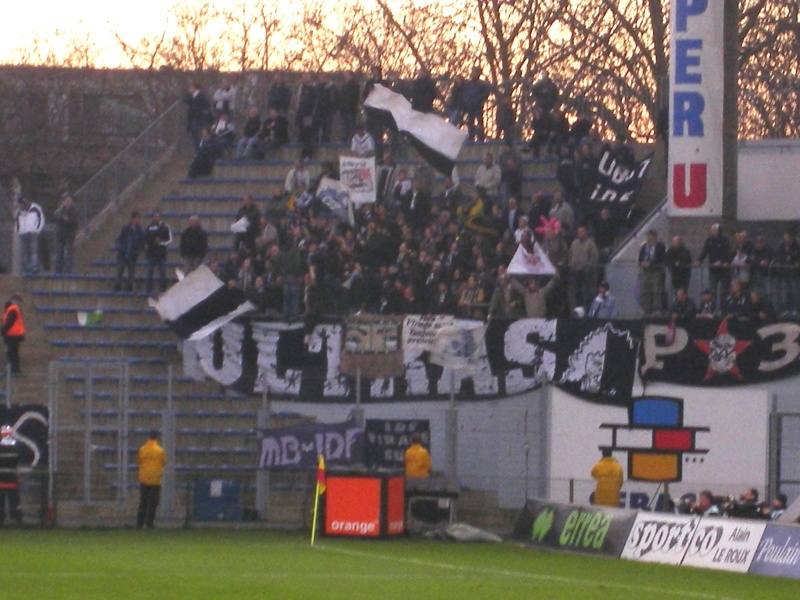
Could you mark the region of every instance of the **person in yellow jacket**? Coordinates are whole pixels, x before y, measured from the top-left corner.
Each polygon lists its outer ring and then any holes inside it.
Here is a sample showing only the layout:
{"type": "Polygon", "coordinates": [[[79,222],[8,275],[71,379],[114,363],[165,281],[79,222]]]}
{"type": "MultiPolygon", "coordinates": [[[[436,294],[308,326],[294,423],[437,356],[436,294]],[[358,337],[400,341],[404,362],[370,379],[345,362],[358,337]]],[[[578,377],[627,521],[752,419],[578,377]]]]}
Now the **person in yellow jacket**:
{"type": "Polygon", "coordinates": [[[3,339],[7,349],[7,361],[13,374],[21,374],[20,367],[19,348],[25,337],[26,330],[21,310],[19,305],[21,301],[21,295],[14,293],[6,304],[2,316],[1,325],[3,339]]]}
{"type": "Polygon", "coordinates": [[[140,485],[140,499],[137,516],[137,528],[141,530],[145,525],[152,530],[154,526],[155,515],[159,500],[164,467],[166,463],[166,454],[158,442],[159,432],[154,430],[149,433],[148,440],[138,449],[138,477],[140,485]]]}
{"type": "Polygon", "coordinates": [[[429,477],[431,469],[431,460],[429,452],[422,444],[422,438],[420,434],[415,433],[410,436],[411,445],[406,450],[404,454],[405,473],[406,477],[429,477]]]}
{"type": "Polygon", "coordinates": [[[601,451],[603,456],[592,468],[591,475],[597,482],[593,503],[596,505],[612,507],[619,507],[620,491],[623,484],[624,476],[622,467],[618,461],[613,458],[611,449],[605,448],[601,451]]]}

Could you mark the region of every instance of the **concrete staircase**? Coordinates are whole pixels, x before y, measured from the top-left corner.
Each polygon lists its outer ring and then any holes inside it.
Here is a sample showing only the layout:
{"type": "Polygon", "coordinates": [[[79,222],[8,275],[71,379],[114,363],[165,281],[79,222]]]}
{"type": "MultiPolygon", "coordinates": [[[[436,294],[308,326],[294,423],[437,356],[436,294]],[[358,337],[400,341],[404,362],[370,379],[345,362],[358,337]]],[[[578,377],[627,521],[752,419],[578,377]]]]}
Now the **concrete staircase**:
{"type": "MultiPolygon", "coordinates": [[[[24,376],[11,381],[13,403],[47,403],[49,383],[57,383],[58,423],[57,494],[62,515],[71,514],[77,519],[131,520],[135,493],[135,452],[150,428],[161,428],[169,387],[176,416],[175,462],[178,490],[196,478],[239,479],[245,486],[244,504],[253,504],[252,484],[257,454],[256,413],[262,400],[229,394],[212,381],[198,382],[182,377],[178,341],[148,305],[144,290],[144,266],[141,260],[134,293],[112,293],[116,264],[112,245],[121,226],[128,221],[131,209],[146,215],[156,205],[173,230],[175,241],[169,255],[170,268],[178,265],[177,241],[189,215],[199,214],[210,239],[209,260],[225,259],[233,242],[228,228],[245,193],[262,200],[275,185],[281,185],[298,149],[289,146],[271,160],[256,162],[220,161],[211,178],[189,181],[184,178],[191,156],[187,148],[180,151],[162,173],[147,184],[130,204],[76,251],[76,274],[64,278],[48,275],[26,278],[0,277],[0,297],[22,290],[29,334],[23,349],[24,376]],[[127,390],[130,400],[127,436],[121,432],[119,360],[127,362],[130,376],[127,390]],[[79,326],[76,312],[103,310],[103,323],[89,327],[79,326]],[[49,382],[48,364],[53,360],[72,361],[76,369],[63,368],[57,382],[49,382]],[[128,492],[126,501],[120,491],[121,456],[128,455],[128,471],[122,479],[128,492]],[[91,433],[86,433],[87,414],[91,414],[91,433]],[[90,481],[84,480],[85,465],[90,465],[90,481]],[[98,505],[85,503],[86,490],[98,505]],[[87,457],[87,438],[91,451],[87,457]]],[[[271,474],[270,522],[285,525],[306,523],[310,485],[295,474],[271,474]]],[[[550,194],[557,189],[554,160],[525,157],[525,198],[538,189],[550,194]]],[[[461,505],[469,523],[507,528],[510,516],[492,512],[497,499],[473,493],[474,499],[461,505]]],[[[486,150],[501,151],[499,143],[466,145],[459,168],[464,182],[469,184],[486,150]]],[[[333,160],[344,147],[334,145],[320,150],[319,160],[333,160]]],[[[185,513],[184,493],[178,491],[172,508],[177,518],[185,513]]],[[[403,164],[410,166],[416,161],[411,150],[403,164]]],[[[643,209],[658,194],[654,191],[642,202],[643,209]]]]}

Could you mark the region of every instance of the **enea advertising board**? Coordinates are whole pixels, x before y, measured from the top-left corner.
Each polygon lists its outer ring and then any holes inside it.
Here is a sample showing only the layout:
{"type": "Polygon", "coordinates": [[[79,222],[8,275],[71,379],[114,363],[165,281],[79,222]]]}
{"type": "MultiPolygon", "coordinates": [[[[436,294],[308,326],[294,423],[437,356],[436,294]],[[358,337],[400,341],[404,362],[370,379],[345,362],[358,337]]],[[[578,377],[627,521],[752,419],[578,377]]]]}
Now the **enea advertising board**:
{"type": "Polygon", "coordinates": [[[513,539],[533,545],[590,554],[597,554],[618,557],[626,540],[635,516],[634,512],[594,506],[582,506],[568,505],[538,500],[528,500],[515,527],[513,539]]]}
{"type": "Polygon", "coordinates": [[[669,170],[668,177],[669,213],[673,216],[717,216],[722,214],[723,174],[724,28],[724,3],[720,0],[672,0],[671,7],[669,170]]]}

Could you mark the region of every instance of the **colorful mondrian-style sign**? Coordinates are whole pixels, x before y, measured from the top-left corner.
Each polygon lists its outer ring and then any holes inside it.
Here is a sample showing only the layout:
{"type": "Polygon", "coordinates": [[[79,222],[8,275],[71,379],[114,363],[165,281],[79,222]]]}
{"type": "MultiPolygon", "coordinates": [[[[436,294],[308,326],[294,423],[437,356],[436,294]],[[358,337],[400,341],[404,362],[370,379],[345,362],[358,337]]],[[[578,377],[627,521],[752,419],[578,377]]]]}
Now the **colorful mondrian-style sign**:
{"type": "Polygon", "coordinates": [[[640,397],[633,399],[629,407],[629,424],[614,424],[604,423],[599,427],[611,430],[611,444],[600,448],[608,448],[615,452],[626,452],[628,457],[628,478],[633,480],[663,482],[682,481],[682,466],[688,455],[699,456],[701,461],[709,449],[697,448],[697,432],[709,432],[709,427],[684,425],[683,399],[664,397],[640,397]]]}

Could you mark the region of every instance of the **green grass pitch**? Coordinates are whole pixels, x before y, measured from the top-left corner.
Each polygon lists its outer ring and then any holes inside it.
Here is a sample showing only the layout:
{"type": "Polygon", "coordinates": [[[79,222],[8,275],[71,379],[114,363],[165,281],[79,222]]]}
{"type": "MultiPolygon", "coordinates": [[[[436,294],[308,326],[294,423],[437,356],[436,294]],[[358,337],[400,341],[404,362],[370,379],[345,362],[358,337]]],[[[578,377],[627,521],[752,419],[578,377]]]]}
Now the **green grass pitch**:
{"type": "Polygon", "coordinates": [[[0,535],[3,550],[0,569],[0,588],[3,600],[16,599],[220,599],[402,599],[594,599],[611,600],[706,599],[779,600],[800,598],[800,581],[788,580],[655,565],[532,550],[512,544],[463,544],[419,539],[365,540],[320,537],[312,548],[306,535],[253,529],[135,530],[3,530],[0,535]]]}

